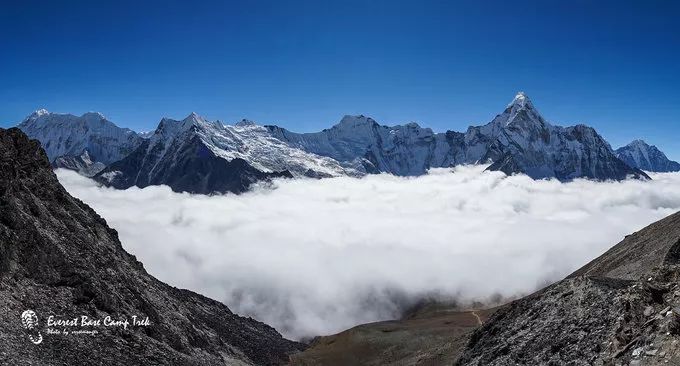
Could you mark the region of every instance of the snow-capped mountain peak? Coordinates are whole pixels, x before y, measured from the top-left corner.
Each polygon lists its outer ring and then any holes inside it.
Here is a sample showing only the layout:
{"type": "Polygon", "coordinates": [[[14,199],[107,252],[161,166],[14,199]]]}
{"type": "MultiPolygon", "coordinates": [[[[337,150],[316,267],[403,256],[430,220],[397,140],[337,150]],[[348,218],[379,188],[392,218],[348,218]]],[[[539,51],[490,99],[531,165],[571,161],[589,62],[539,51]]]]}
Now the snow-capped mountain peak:
{"type": "Polygon", "coordinates": [[[636,139],[632,141],[627,145],[626,146],[643,149],[647,149],[651,147],[655,147],[648,144],[644,140],[640,139],[636,139]]]}
{"type": "Polygon", "coordinates": [[[680,171],[680,164],[667,158],[665,154],[659,150],[656,146],[647,144],[644,140],[636,139],[627,145],[616,150],[617,157],[633,167],[648,171],[663,172],[680,171]]]}
{"type": "Polygon", "coordinates": [[[242,119],[242,120],[236,123],[235,126],[240,127],[253,126],[258,125],[254,121],[246,119],[242,119]]]}
{"type": "Polygon", "coordinates": [[[47,110],[42,108],[35,111],[26,118],[27,119],[32,119],[40,117],[51,113],[47,110]]]}
{"type": "Polygon", "coordinates": [[[541,116],[526,93],[519,91],[503,112],[495,117],[491,122],[479,129],[479,132],[489,136],[496,137],[502,134],[509,133],[522,133],[529,132],[540,133],[544,130],[550,128],[550,124],[541,116]]]}
{"type": "Polygon", "coordinates": [[[152,137],[152,140],[166,140],[171,139],[185,132],[193,127],[197,129],[202,129],[219,128],[223,126],[220,121],[215,121],[211,122],[194,112],[193,112],[185,118],[181,120],[176,120],[165,117],[160,121],[158,126],[152,137]]]}
{"type": "Polygon", "coordinates": [[[206,121],[203,117],[199,115],[195,112],[191,112],[183,121],[183,122],[188,123],[193,123],[206,122],[206,121]]]}
{"type": "Polygon", "coordinates": [[[519,91],[515,96],[511,103],[509,103],[507,107],[517,106],[521,107],[525,107],[527,104],[531,104],[531,101],[524,91],[519,91]]]}
{"type": "Polygon", "coordinates": [[[108,164],[121,159],[141,144],[142,140],[136,133],[126,128],[121,128],[105,118],[101,113],[89,112],[79,116],[68,114],[51,113],[43,108],[34,112],[21,122],[18,127],[31,138],[39,140],[46,152],[50,161],[54,162],[57,158],[65,157],[70,158],[80,158],[86,152],[87,159],[83,159],[82,163],[97,163],[108,164]]]}
{"type": "Polygon", "coordinates": [[[333,127],[340,128],[354,128],[364,126],[370,126],[376,122],[372,118],[362,115],[344,115],[340,122],[333,127]]]}
{"type": "Polygon", "coordinates": [[[92,124],[104,124],[108,122],[105,116],[101,113],[97,112],[94,112],[90,111],[92,112],[87,112],[82,115],[81,114],[81,118],[85,120],[87,123],[92,124]]]}

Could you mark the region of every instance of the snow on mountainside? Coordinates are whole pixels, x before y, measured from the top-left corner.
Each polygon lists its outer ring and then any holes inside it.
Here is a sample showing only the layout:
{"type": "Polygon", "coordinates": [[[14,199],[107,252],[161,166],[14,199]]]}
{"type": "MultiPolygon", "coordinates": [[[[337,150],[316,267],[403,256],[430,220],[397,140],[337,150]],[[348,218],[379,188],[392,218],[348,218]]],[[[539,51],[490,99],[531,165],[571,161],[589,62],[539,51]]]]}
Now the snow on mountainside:
{"type": "Polygon", "coordinates": [[[492,122],[479,128],[479,133],[496,138],[501,156],[487,155],[495,162],[488,169],[502,171],[507,174],[524,173],[534,178],[556,178],[560,180],[569,180],[581,177],[602,180],[612,179],[621,180],[630,177],[649,179],[646,174],[629,166],[616,157],[611,147],[593,128],[583,125],[564,127],[551,125],[543,118],[526,95],[520,91],[502,114],[497,116],[492,122]]]}
{"type": "Polygon", "coordinates": [[[659,150],[656,146],[648,145],[644,140],[634,140],[629,144],[618,149],[615,152],[618,157],[629,165],[633,167],[647,171],[658,172],[667,172],[680,171],[680,163],[668,159],[664,153],[659,150]]]}
{"type": "Polygon", "coordinates": [[[164,118],[150,139],[123,160],[112,164],[94,178],[101,182],[120,189],[135,186],[144,187],[150,185],[165,184],[177,191],[185,191],[194,193],[237,192],[245,191],[253,182],[279,176],[300,177],[330,177],[344,175],[363,175],[362,171],[348,165],[343,166],[333,159],[313,154],[294,148],[270,135],[267,129],[250,121],[244,120],[232,126],[227,126],[218,121],[208,121],[193,113],[181,121],[164,118]]]}
{"type": "Polygon", "coordinates": [[[366,116],[345,116],[335,126],[316,133],[295,133],[277,126],[261,126],[247,119],[229,127],[218,121],[210,122],[193,113],[182,121],[163,118],[156,130],[142,134],[118,127],[97,113],[87,113],[79,117],[40,110],[32,114],[18,126],[31,137],[40,140],[54,166],[72,169],[117,188],[166,184],[175,190],[202,193],[225,192],[243,192],[254,182],[278,176],[309,177],[359,176],[369,173],[385,172],[402,176],[415,176],[425,174],[429,168],[450,167],[462,164],[492,163],[488,169],[502,171],[507,174],[524,173],[535,179],[550,178],[565,180],[580,178],[621,180],[630,177],[649,179],[639,168],[657,171],[680,170],[680,164],[669,161],[656,147],[635,143],[614,152],[611,147],[593,128],[583,125],[564,127],[553,125],[543,118],[527,95],[520,91],[502,112],[485,125],[469,127],[465,132],[448,131],[436,133],[415,123],[387,127],[366,116]]]}
{"type": "Polygon", "coordinates": [[[435,134],[430,128],[422,128],[416,123],[389,127],[380,125],[370,117],[360,116],[346,116],[337,124],[331,128],[315,133],[294,133],[277,126],[267,126],[272,135],[292,146],[317,154],[331,157],[339,161],[346,161],[364,165],[369,172],[387,172],[404,176],[422,175],[431,167],[451,166],[466,162],[463,151],[456,151],[455,147],[463,141],[457,133],[435,134]]]}
{"type": "Polygon", "coordinates": [[[336,125],[329,129],[314,133],[294,133],[277,126],[267,126],[272,135],[294,146],[316,154],[328,156],[341,161],[355,161],[360,158],[370,163],[365,165],[368,171],[388,172],[399,175],[419,175],[434,167],[449,167],[455,165],[494,162],[488,169],[502,171],[508,174],[524,173],[536,179],[551,178],[566,180],[582,177],[597,179],[623,179],[627,177],[648,178],[643,172],[630,167],[615,156],[609,144],[592,128],[582,125],[570,127],[553,126],[542,117],[526,94],[519,92],[505,110],[486,125],[470,127],[465,133],[450,131],[434,134],[430,128],[422,128],[414,123],[392,127],[380,125],[372,119],[364,116],[346,116],[336,125]]]}
{"type": "Polygon", "coordinates": [[[101,113],[89,112],[80,116],[52,113],[42,109],[31,114],[17,126],[31,138],[39,140],[53,165],[77,170],[88,175],[98,169],[101,170],[106,165],[125,157],[142,143],[143,139],[131,129],[121,128],[106,119],[101,113]]]}

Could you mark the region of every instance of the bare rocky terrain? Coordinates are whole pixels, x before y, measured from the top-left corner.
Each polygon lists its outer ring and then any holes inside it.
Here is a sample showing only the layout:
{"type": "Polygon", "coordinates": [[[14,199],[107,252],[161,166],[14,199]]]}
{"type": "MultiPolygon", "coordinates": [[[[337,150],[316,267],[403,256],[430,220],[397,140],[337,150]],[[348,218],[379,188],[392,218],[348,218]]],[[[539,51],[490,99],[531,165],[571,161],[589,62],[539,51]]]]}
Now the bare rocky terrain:
{"type": "Polygon", "coordinates": [[[475,331],[457,363],[461,365],[514,365],[518,364],[567,365],[680,365],[680,243],[680,213],[676,213],[629,236],[601,256],[563,280],[527,297],[513,302],[501,308],[481,327],[475,331]]]}
{"type": "Polygon", "coordinates": [[[30,140],[18,128],[0,130],[0,330],[0,365],[274,365],[287,363],[290,355],[302,349],[302,344],[284,339],[274,328],[253,319],[241,317],[231,312],[225,305],[195,293],[166,285],[148,274],[141,263],[123,249],[117,235],[97,213],[79,200],[69,195],[59,183],[38,141],[30,140]],[[77,330],[96,330],[98,334],[49,334],[47,328],[48,316],[64,319],[81,318],[104,319],[108,316],[115,320],[148,317],[149,325],[124,328],[119,326],[59,326],[51,328],[77,330]],[[37,317],[26,320],[21,317],[26,310],[32,310],[37,317]]]}

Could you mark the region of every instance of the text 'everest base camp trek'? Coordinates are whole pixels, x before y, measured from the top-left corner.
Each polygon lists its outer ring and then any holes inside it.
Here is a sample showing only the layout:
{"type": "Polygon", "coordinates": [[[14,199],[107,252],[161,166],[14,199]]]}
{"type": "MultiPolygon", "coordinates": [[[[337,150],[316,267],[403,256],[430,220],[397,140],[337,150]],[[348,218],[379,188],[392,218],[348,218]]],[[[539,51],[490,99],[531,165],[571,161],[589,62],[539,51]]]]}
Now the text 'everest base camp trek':
{"type": "Polygon", "coordinates": [[[435,304],[416,308],[398,320],[361,325],[335,335],[318,337],[306,343],[287,340],[267,324],[232,313],[225,305],[190,291],[174,288],[150,276],[139,261],[123,249],[116,233],[95,211],[68,193],[57,180],[52,168],[70,168],[107,186],[120,189],[167,184],[173,191],[205,194],[246,192],[253,183],[278,178],[321,178],[386,173],[402,176],[423,175],[431,168],[481,163],[489,164],[488,170],[568,181],[579,178],[602,180],[650,179],[644,171],[678,171],[680,167],[655,147],[638,140],[615,151],[593,128],[583,125],[561,127],[545,122],[525,93],[519,93],[503,112],[486,125],[469,127],[466,132],[435,133],[414,123],[389,127],[363,116],[346,116],[332,128],[314,133],[295,133],[276,126],[261,126],[246,120],[231,126],[208,121],[193,113],[183,120],[162,119],[154,133],[140,134],[117,126],[96,112],[78,116],[35,111],[16,128],[0,129],[0,285],[1,310],[0,365],[84,365],[373,365],[448,364],[471,365],[655,365],[680,364],[680,222],[680,214],[671,215],[631,235],[568,277],[533,294],[494,308],[462,311],[435,304]],[[85,315],[92,319],[144,317],[151,326],[107,328],[95,337],[49,337],[43,331],[46,313],[69,317],[85,315]]]}

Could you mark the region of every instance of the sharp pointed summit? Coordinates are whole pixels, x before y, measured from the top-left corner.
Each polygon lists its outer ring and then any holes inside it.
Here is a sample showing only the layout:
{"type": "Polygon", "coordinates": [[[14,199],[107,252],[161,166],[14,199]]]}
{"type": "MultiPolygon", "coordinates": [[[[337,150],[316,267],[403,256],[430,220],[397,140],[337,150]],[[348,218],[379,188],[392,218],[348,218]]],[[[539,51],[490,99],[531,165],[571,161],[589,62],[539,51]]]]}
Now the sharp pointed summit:
{"type": "Polygon", "coordinates": [[[205,122],[206,120],[201,116],[195,112],[191,112],[183,121],[184,122],[189,122],[193,123],[200,122],[205,122]]]}
{"type": "Polygon", "coordinates": [[[512,102],[508,104],[508,107],[517,106],[521,107],[525,107],[527,105],[531,105],[531,101],[524,91],[519,91],[515,96],[512,102]]]}
{"type": "Polygon", "coordinates": [[[507,106],[503,113],[497,116],[491,123],[494,133],[500,132],[500,129],[513,125],[520,128],[533,128],[546,126],[548,123],[540,114],[533,104],[529,97],[524,92],[520,91],[507,106]]]}

